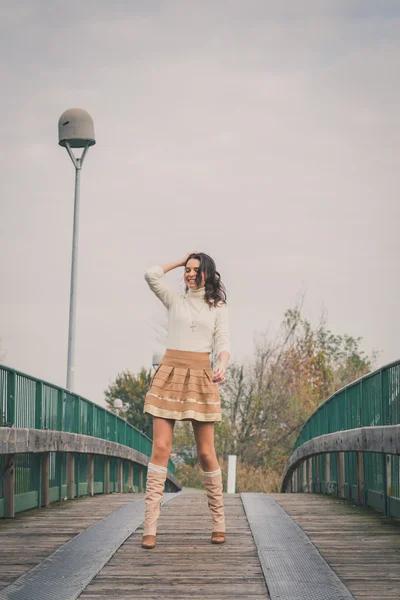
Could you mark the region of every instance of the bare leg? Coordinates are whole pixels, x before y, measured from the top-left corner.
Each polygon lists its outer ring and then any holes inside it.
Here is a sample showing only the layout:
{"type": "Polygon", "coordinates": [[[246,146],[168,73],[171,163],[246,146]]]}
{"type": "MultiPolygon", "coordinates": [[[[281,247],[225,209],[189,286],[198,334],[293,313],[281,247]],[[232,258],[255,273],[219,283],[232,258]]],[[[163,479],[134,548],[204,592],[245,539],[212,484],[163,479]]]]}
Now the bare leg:
{"type": "Polygon", "coordinates": [[[153,442],[151,459],[151,463],[160,466],[167,467],[171,452],[174,426],[175,422],[174,420],[165,419],[157,417],[153,417],[153,442]]]}
{"type": "Polygon", "coordinates": [[[218,461],[216,455],[214,443],[214,423],[192,421],[198,456],[201,467],[204,472],[212,472],[218,469],[219,467],[218,461]]]}

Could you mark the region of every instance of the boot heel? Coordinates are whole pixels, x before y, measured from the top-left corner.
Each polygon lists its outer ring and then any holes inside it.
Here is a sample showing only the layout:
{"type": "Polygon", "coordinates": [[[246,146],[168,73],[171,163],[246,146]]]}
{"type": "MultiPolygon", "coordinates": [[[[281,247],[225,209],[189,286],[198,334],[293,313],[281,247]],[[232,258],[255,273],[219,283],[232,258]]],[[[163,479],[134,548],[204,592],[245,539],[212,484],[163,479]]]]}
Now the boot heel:
{"type": "Polygon", "coordinates": [[[224,532],[220,532],[216,531],[218,532],[213,532],[211,538],[211,543],[214,544],[221,544],[225,543],[226,539],[226,535],[224,532]]]}
{"type": "Polygon", "coordinates": [[[144,535],[142,538],[141,546],[145,549],[153,549],[156,545],[156,536],[154,535],[144,535]]]}

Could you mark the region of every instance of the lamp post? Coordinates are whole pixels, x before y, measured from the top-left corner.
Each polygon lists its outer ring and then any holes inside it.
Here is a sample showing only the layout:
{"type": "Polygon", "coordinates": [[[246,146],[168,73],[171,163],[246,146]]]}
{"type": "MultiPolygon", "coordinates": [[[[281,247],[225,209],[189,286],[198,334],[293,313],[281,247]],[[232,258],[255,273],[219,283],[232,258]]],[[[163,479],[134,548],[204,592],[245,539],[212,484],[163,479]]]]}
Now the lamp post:
{"type": "Polygon", "coordinates": [[[71,274],[69,320],[67,369],[66,386],[67,389],[73,391],[74,385],[75,357],[75,340],[76,306],[77,263],[78,251],[79,227],[80,172],[82,168],[83,162],[89,147],[95,144],[94,126],[92,118],[84,109],[73,108],[66,111],[61,115],[58,125],[59,139],[59,145],[65,147],[75,168],[75,183],[74,206],[73,233],[71,274]],[[73,153],[73,148],[84,148],[80,157],[76,157],[73,153]]]}

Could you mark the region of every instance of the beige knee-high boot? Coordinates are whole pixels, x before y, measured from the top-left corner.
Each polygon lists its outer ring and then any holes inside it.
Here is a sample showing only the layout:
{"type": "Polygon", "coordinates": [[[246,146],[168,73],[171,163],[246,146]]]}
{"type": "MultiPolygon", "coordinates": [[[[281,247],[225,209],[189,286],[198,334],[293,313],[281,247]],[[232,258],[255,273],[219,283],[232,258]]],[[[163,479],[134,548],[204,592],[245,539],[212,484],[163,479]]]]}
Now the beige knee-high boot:
{"type": "Polygon", "coordinates": [[[213,472],[203,472],[203,480],[207,495],[208,501],[208,505],[211,511],[212,520],[213,521],[211,543],[222,543],[226,540],[225,531],[225,521],[223,499],[223,490],[221,469],[219,468],[213,472]]]}
{"type": "Polygon", "coordinates": [[[157,522],[159,517],[161,501],[163,497],[164,490],[167,473],[167,468],[149,463],[148,467],[145,502],[145,514],[144,529],[142,541],[142,547],[150,549],[155,547],[156,543],[157,522]]]}

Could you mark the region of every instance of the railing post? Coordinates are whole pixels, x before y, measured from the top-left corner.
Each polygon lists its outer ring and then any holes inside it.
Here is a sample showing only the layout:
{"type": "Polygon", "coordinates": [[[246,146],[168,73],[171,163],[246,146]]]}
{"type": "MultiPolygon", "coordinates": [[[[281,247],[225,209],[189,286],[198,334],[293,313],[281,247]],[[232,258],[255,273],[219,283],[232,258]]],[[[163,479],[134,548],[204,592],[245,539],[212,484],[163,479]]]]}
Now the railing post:
{"type": "Polygon", "coordinates": [[[392,464],[391,455],[386,455],[386,463],[387,483],[387,494],[389,498],[392,494],[392,464]]]}
{"type": "Polygon", "coordinates": [[[75,454],[68,452],[66,462],[67,495],[67,499],[74,499],[75,495],[75,454]]]}
{"type": "Polygon", "coordinates": [[[87,472],[88,488],[88,492],[90,496],[94,496],[94,456],[93,454],[89,454],[87,458],[87,472]]]}
{"type": "Polygon", "coordinates": [[[41,381],[36,381],[35,388],[36,386],[35,395],[35,429],[42,429],[43,425],[42,418],[42,409],[43,389],[43,385],[41,381]]]}
{"type": "Polygon", "coordinates": [[[133,464],[134,463],[130,462],[128,464],[128,488],[133,491],[134,480],[133,473],[133,464]]]}
{"type": "Polygon", "coordinates": [[[387,465],[386,454],[382,454],[382,459],[383,479],[384,501],[384,510],[385,516],[389,516],[389,510],[388,489],[388,478],[387,465]]]}
{"type": "Polygon", "coordinates": [[[123,493],[123,461],[124,460],[120,459],[118,461],[118,491],[119,493],[123,493]]]}
{"type": "Polygon", "coordinates": [[[75,497],[79,498],[80,494],[79,488],[80,482],[80,468],[81,456],[79,453],[75,455],[75,479],[76,493],[75,497]]]}
{"type": "Polygon", "coordinates": [[[48,507],[50,503],[49,488],[49,473],[50,453],[46,452],[41,454],[41,505],[44,507],[48,507]]]}
{"type": "Polygon", "coordinates": [[[308,461],[308,490],[311,494],[313,490],[313,471],[312,458],[309,458],[308,461]]]}
{"type": "Polygon", "coordinates": [[[63,493],[64,471],[64,467],[63,454],[61,453],[57,453],[56,456],[56,474],[57,484],[59,491],[58,495],[60,501],[63,500],[63,493]]]}
{"type": "Polygon", "coordinates": [[[344,452],[339,452],[337,457],[338,465],[337,469],[338,475],[338,497],[340,498],[344,498],[345,475],[344,454],[344,452]]]}
{"type": "Polygon", "coordinates": [[[303,461],[302,466],[302,475],[303,479],[302,480],[302,488],[303,492],[307,492],[307,461],[303,461]]]}
{"type": "Polygon", "coordinates": [[[330,493],[330,483],[331,475],[330,470],[331,472],[330,465],[330,453],[326,453],[325,456],[325,493],[328,494],[330,493]]]}
{"type": "Polygon", "coordinates": [[[105,463],[104,484],[104,493],[109,495],[110,491],[110,460],[108,456],[106,456],[105,459],[105,463]]]}
{"type": "Polygon", "coordinates": [[[300,493],[301,491],[301,479],[300,475],[301,475],[300,467],[297,467],[296,472],[296,493],[300,493]]]}
{"type": "Polygon", "coordinates": [[[319,456],[318,454],[315,458],[315,470],[316,474],[315,489],[315,493],[320,493],[321,491],[320,482],[321,484],[320,477],[320,469],[319,460],[319,456]]]}
{"type": "Polygon", "coordinates": [[[4,518],[15,518],[15,454],[10,454],[6,456],[5,467],[5,472],[3,481],[4,489],[4,518]]]}
{"type": "Polygon", "coordinates": [[[364,456],[363,452],[356,452],[357,470],[357,476],[358,498],[358,503],[361,505],[365,505],[364,484],[364,456]]]}
{"type": "Polygon", "coordinates": [[[16,418],[15,409],[16,405],[15,401],[16,389],[16,374],[13,370],[12,372],[7,372],[7,417],[6,422],[10,425],[14,425],[16,418]]]}

